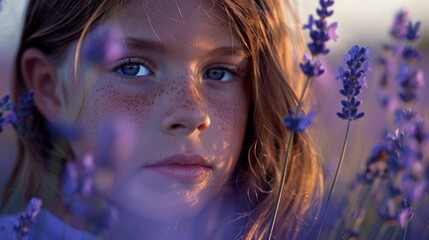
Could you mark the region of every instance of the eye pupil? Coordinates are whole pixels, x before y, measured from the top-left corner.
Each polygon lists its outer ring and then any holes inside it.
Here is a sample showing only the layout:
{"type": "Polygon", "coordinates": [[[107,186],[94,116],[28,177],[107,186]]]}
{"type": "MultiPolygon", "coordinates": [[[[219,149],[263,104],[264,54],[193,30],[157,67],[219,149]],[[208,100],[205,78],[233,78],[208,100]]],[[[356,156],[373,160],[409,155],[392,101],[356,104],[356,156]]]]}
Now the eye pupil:
{"type": "Polygon", "coordinates": [[[208,69],[207,76],[208,78],[216,80],[221,80],[225,75],[225,70],[221,69],[210,69],[209,71],[208,69]]]}

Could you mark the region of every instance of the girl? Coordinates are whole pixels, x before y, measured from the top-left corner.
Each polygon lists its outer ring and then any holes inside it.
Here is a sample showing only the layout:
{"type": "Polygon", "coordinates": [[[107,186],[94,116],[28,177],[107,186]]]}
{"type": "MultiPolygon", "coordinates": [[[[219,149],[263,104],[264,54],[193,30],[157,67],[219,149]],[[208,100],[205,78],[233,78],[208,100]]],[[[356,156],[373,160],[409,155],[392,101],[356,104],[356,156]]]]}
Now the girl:
{"type": "MultiPolygon", "coordinates": [[[[296,57],[302,55],[297,21],[290,3],[276,0],[184,0],[180,1],[30,0],[16,62],[15,97],[29,91],[34,91],[34,108],[31,117],[27,118],[28,131],[21,132],[20,156],[3,198],[3,211],[8,212],[17,207],[16,196],[22,195],[25,202],[35,196],[43,199],[43,209],[30,229],[30,236],[36,239],[69,239],[92,238],[98,233],[91,228],[92,222],[66,207],[69,200],[62,189],[66,189],[69,162],[91,166],[90,156],[94,156],[96,169],[108,169],[93,180],[102,198],[117,209],[117,220],[102,237],[109,239],[261,239],[267,234],[278,189],[288,133],[283,124],[283,116],[297,105],[296,93],[301,89],[302,80],[296,65],[296,57]],[[70,134],[69,128],[79,131],[70,134]]],[[[309,228],[304,223],[310,207],[317,206],[323,180],[318,160],[308,132],[296,135],[275,232],[278,239],[295,238],[301,228],[309,228]]],[[[84,205],[93,200],[83,199],[84,205]]]]}

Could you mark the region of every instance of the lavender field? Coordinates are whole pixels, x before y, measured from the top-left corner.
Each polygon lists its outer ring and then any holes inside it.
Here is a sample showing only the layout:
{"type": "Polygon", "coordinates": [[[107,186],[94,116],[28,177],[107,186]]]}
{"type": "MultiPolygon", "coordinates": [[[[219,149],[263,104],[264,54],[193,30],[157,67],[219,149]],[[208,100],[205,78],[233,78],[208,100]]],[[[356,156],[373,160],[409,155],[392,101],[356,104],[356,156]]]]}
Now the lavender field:
{"type": "MultiPolygon", "coordinates": [[[[334,13],[330,21],[339,23],[336,33],[338,40],[327,43],[330,50],[329,54],[319,57],[325,72],[310,83],[304,106],[306,112],[314,111],[313,129],[325,170],[325,197],[315,225],[308,230],[314,239],[320,230],[319,239],[429,239],[429,46],[429,3],[425,0],[359,0],[338,0],[333,7],[334,13]],[[345,68],[344,57],[354,45],[364,46],[370,48],[370,63],[357,100],[362,100],[354,119],[337,115],[345,105],[341,103],[345,95],[340,93],[343,73],[338,70],[339,65],[345,68]],[[350,122],[347,144],[340,170],[337,170],[348,122],[350,122]],[[336,173],[338,178],[335,182],[335,190],[332,186],[336,173]],[[398,20],[401,15],[405,19],[403,24],[398,20]],[[365,112],[364,116],[360,119],[359,112],[365,112]],[[409,49],[407,53],[403,53],[404,49],[409,49]],[[327,215],[322,218],[323,211],[327,215]]],[[[14,53],[19,37],[19,32],[25,1],[3,0],[0,5],[0,97],[10,92],[14,53]]],[[[0,135],[0,190],[2,190],[12,168],[17,154],[16,143],[17,139],[12,128],[5,128],[0,135]]],[[[300,11],[300,18],[303,24],[307,23],[309,14],[313,14],[318,2],[313,0],[297,1],[300,11]]],[[[349,57],[357,54],[349,52],[349,57]]]]}

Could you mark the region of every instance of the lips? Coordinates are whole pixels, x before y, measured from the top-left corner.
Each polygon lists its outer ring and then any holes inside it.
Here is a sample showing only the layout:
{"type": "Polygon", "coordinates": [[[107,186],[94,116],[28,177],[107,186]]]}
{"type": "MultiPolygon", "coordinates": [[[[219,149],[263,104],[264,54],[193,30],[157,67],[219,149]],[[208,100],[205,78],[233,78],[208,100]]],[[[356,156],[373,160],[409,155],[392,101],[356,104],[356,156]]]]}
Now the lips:
{"type": "Polygon", "coordinates": [[[183,181],[199,181],[204,179],[210,175],[213,169],[213,168],[206,159],[199,155],[173,155],[158,162],[154,164],[145,166],[145,168],[156,173],[176,180],[183,181]]]}

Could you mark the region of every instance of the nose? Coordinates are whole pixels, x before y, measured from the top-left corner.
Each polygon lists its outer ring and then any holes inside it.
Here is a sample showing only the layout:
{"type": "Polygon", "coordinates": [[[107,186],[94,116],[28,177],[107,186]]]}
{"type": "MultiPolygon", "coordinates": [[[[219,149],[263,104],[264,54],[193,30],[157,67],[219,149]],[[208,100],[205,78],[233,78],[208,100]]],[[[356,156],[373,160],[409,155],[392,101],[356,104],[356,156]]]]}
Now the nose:
{"type": "Polygon", "coordinates": [[[178,84],[173,81],[172,84],[179,88],[175,91],[171,92],[172,96],[169,100],[167,110],[161,122],[163,131],[171,135],[189,135],[195,132],[202,133],[210,126],[210,118],[206,108],[200,88],[192,81],[185,80],[178,84]]]}

